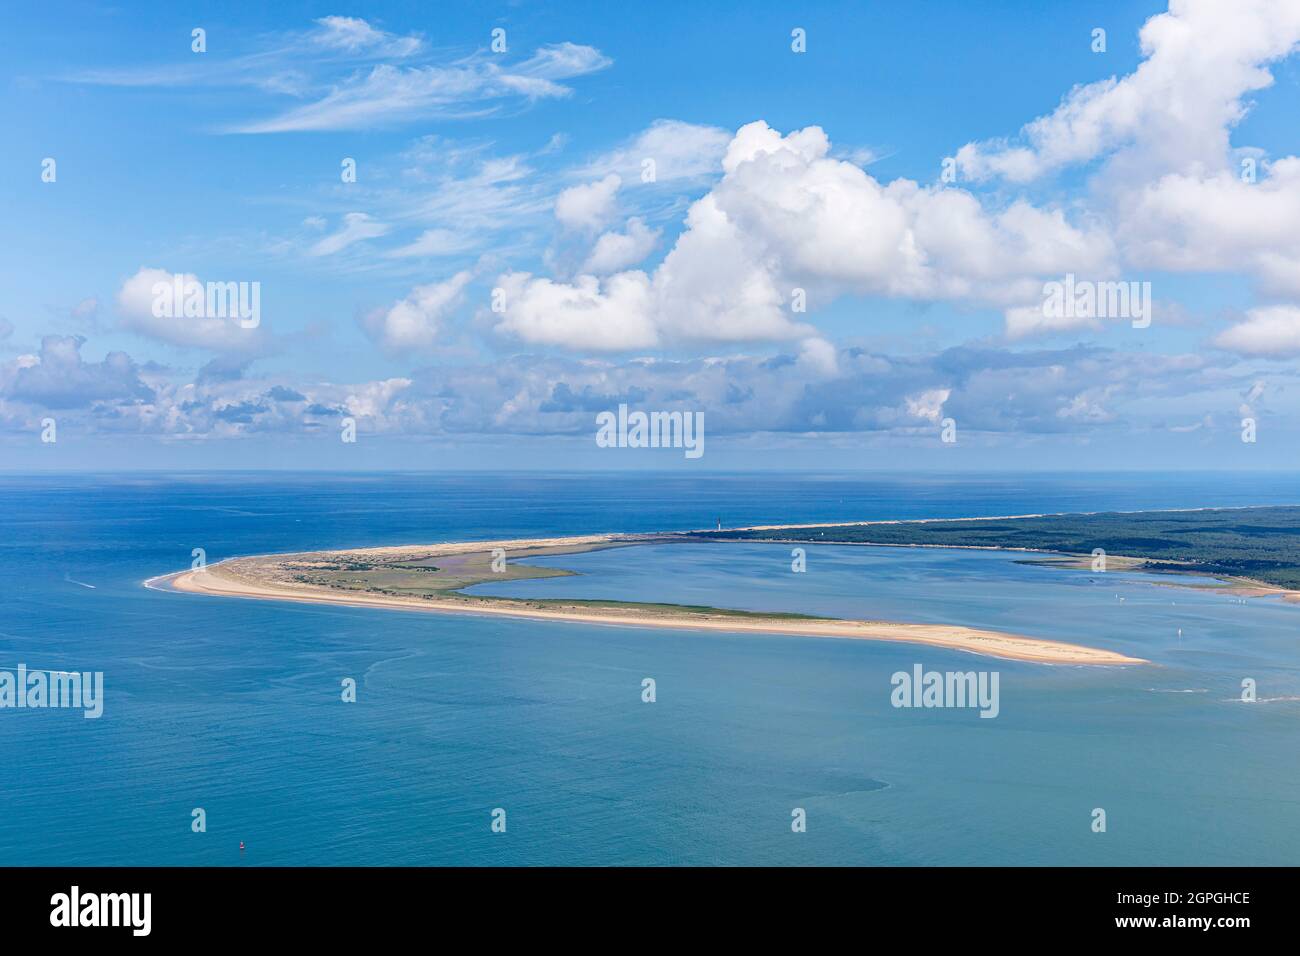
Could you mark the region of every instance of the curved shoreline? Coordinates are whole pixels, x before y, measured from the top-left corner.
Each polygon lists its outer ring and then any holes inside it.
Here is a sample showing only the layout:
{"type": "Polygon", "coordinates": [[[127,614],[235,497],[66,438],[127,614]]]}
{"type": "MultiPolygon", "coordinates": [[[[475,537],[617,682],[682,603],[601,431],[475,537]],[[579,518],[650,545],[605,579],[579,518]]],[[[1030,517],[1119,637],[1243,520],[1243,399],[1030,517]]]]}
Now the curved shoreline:
{"type": "Polygon", "coordinates": [[[1112,651],[1046,639],[953,625],[923,624],[821,618],[669,605],[480,597],[459,593],[459,587],[436,596],[411,597],[285,581],[283,563],[375,559],[428,561],[432,557],[480,561],[496,548],[520,558],[548,553],[567,553],[674,540],[673,533],[656,534],[613,534],[350,549],[330,552],[298,552],[227,559],[199,571],[189,570],[151,578],[143,583],[148,588],[214,596],[426,612],[477,615],[615,626],[865,640],[925,645],[1001,659],[1044,664],[1119,666],[1149,662],[1112,651]]]}

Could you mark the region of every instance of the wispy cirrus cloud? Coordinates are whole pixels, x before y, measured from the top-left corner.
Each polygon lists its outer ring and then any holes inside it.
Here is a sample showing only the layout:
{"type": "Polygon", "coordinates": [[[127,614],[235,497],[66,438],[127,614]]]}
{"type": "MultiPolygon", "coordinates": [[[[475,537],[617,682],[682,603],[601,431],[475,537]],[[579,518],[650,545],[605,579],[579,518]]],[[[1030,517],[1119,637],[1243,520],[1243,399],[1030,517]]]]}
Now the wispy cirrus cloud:
{"type": "Polygon", "coordinates": [[[500,65],[487,54],[477,54],[449,65],[407,66],[381,63],[364,74],[348,77],[317,100],[265,119],[236,125],[226,131],[240,133],[265,133],[375,128],[420,118],[439,117],[465,118],[497,111],[500,101],[512,99],[533,100],[568,97],[573,90],[559,82],[602,70],[613,62],[594,48],[567,42],[539,49],[532,57],[516,65],[500,65]]]}
{"type": "Polygon", "coordinates": [[[311,29],[278,34],[262,40],[259,47],[227,56],[215,49],[174,63],[139,65],[123,68],[82,69],[63,76],[64,81],[116,87],[250,87],[277,94],[299,97],[307,96],[321,82],[312,72],[354,68],[368,62],[409,58],[424,49],[424,41],[417,35],[398,36],[378,28],[359,18],[328,16],[315,20],[311,29]]]}
{"type": "Polygon", "coordinates": [[[647,182],[666,183],[687,180],[704,180],[721,174],[723,157],[732,137],[732,132],[721,128],[667,119],[659,119],[629,139],[572,171],[573,178],[588,180],[599,179],[614,173],[625,182],[647,182]]]}
{"type": "Polygon", "coordinates": [[[349,213],[344,216],[342,225],[334,232],[322,238],[310,247],[309,254],[313,256],[327,256],[341,251],[358,242],[387,235],[391,228],[388,224],[377,221],[366,213],[349,213]]]}
{"type": "Polygon", "coordinates": [[[312,29],[276,35],[256,50],[224,56],[216,50],[176,63],[114,69],[79,70],[62,78],[71,82],[124,87],[248,87],[305,101],[262,118],[239,121],[221,127],[217,132],[252,134],[382,128],[431,117],[464,118],[495,113],[505,104],[568,97],[573,91],[565,82],[607,68],[613,62],[594,47],[566,41],[539,47],[524,59],[478,51],[437,62],[420,35],[390,33],[359,17],[327,16],[315,20],[312,29]]]}
{"type": "Polygon", "coordinates": [[[559,82],[607,68],[613,62],[596,49],[571,43],[542,48],[520,64],[503,66],[481,53],[447,66],[403,66],[380,63],[366,74],[348,78],[319,99],[269,118],[231,127],[229,133],[290,133],[294,131],[369,129],[418,118],[481,116],[498,108],[494,101],[510,99],[534,100],[563,98],[573,91],[559,82]]]}

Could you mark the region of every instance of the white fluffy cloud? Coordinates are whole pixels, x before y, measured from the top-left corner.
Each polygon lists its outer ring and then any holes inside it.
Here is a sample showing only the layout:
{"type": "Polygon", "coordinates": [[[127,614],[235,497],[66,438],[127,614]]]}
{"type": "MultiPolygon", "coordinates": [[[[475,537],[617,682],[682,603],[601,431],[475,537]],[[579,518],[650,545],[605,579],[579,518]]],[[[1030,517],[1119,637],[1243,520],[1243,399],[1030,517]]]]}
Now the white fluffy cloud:
{"type": "Polygon", "coordinates": [[[929,389],[916,394],[904,397],[904,405],[910,415],[916,418],[933,423],[937,423],[942,419],[944,403],[948,400],[952,389],[929,389]]]}
{"type": "Polygon", "coordinates": [[[729,147],[723,164],[727,174],[713,193],[720,209],[765,260],[779,262],[781,274],[791,282],[819,285],[824,292],[854,291],[928,299],[953,298],[1000,301],[1014,294],[1027,278],[1069,267],[1080,271],[1106,268],[1113,248],[1101,229],[1071,224],[1060,209],[1040,209],[1022,201],[1000,210],[991,210],[965,190],[924,187],[903,178],[884,185],[854,164],[830,157],[830,143],[821,128],[813,127],[784,136],[761,122],[742,127],[729,147]]]}
{"type": "Polygon", "coordinates": [[[1291,53],[1300,41],[1300,4],[1275,0],[1172,0],[1168,11],[1149,19],[1139,33],[1144,60],[1134,73],[1074,88],[1055,111],[1024,126],[1019,145],[998,141],[968,144],[956,154],[961,171],[974,179],[999,176],[1015,182],[1025,182],[1064,167],[1130,148],[1140,153],[1142,162],[1157,175],[1169,170],[1220,167],[1228,150],[1228,132],[1247,112],[1242,97],[1272,84],[1267,65],[1291,53]]]}
{"type": "Polygon", "coordinates": [[[617,351],[650,347],[659,343],[659,334],[651,317],[649,280],[642,272],[624,272],[602,281],[593,276],[580,276],[571,283],[563,283],[525,273],[510,273],[500,279],[498,285],[505,295],[505,312],[496,329],[528,343],[578,347],[599,351],[617,351]]]}
{"type": "MultiPolygon", "coordinates": [[[[817,126],[783,135],[760,121],[740,128],[722,156],[722,180],[688,209],[684,231],[653,275],[638,271],[618,273],[602,280],[587,274],[566,285],[550,279],[507,277],[512,292],[498,329],[528,342],[573,348],[630,349],[657,343],[777,341],[810,337],[814,330],[790,310],[796,288],[805,290],[812,311],[844,292],[1011,303],[1041,286],[1034,276],[1056,270],[1103,271],[1109,268],[1114,246],[1100,229],[1072,224],[1060,209],[1040,209],[1022,201],[992,212],[966,191],[922,186],[902,178],[884,186],[853,163],[831,157],[827,135],[817,126]]],[[[618,259],[592,256],[587,271],[594,274],[618,259]]],[[[611,239],[602,252],[612,252],[618,243],[611,239]]]]}
{"type": "Polygon", "coordinates": [[[405,297],[386,309],[377,309],[362,317],[360,323],[367,335],[389,353],[396,354],[427,350],[435,344],[446,318],[463,301],[465,288],[473,276],[469,271],[463,271],[442,282],[417,286],[405,297]]]}
{"type": "MultiPolygon", "coordinates": [[[[1300,4],[1270,0],[1172,0],[1169,11],[1151,18],[1140,31],[1143,61],[1132,74],[1074,88],[1056,110],[1025,125],[1017,142],[998,140],[967,144],[956,155],[962,175],[977,180],[997,177],[1016,184],[1036,180],[1070,166],[1099,162],[1100,166],[1085,202],[1117,240],[1120,267],[1131,280],[1141,270],[1224,272],[1252,275],[1267,295],[1300,297],[1300,158],[1288,155],[1269,162],[1259,150],[1233,150],[1230,135],[1252,106],[1247,97],[1273,84],[1270,66],[1300,49],[1300,4]]],[[[1261,347],[1264,341],[1278,341],[1276,322],[1260,320],[1230,331],[1220,341],[1261,347]]],[[[1029,306],[1007,311],[1007,330],[1012,335],[1059,330],[1060,321],[1037,319],[1029,306]]]]}
{"type": "Polygon", "coordinates": [[[608,222],[615,212],[617,192],[621,184],[621,177],[612,173],[595,182],[577,185],[564,190],[558,195],[555,204],[556,219],[567,228],[578,230],[594,231],[608,222]]]}
{"type": "Polygon", "coordinates": [[[833,343],[821,338],[810,338],[802,341],[796,364],[819,379],[830,379],[840,375],[840,369],[837,350],[833,343]]]}
{"type": "Polygon", "coordinates": [[[1246,355],[1283,357],[1300,355],[1300,307],[1292,305],[1278,305],[1253,309],[1247,312],[1245,321],[1236,324],[1225,330],[1214,339],[1213,344],[1221,348],[1246,355]]]}
{"type": "Polygon", "coordinates": [[[1123,219],[1127,258],[1144,265],[1174,271],[1245,272],[1255,274],[1264,290],[1270,294],[1300,297],[1300,158],[1288,157],[1258,166],[1259,181],[1243,182],[1239,170],[1214,173],[1171,173],[1134,190],[1123,219]]]}
{"type": "Polygon", "coordinates": [[[1063,309],[1060,314],[1046,314],[1041,304],[1009,308],[1004,313],[1006,339],[1017,340],[1041,334],[1066,332],[1084,329],[1097,330],[1103,325],[1098,318],[1090,314],[1067,314],[1063,309]]]}
{"type": "Polygon", "coordinates": [[[201,348],[221,352],[256,353],[267,346],[269,339],[260,323],[260,287],[258,292],[259,324],[247,328],[238,315],[219,315],[205,309],[203,315],[185,315],[179,303],[167,314],[167,308],[156,308],[160,293],[175,289],[178,279],[183,290],[192,290],[196,284],[203,285],[195,274],[173,273],[163,269],[143,267],[122,283],[116,297],[116,305],[124,327],[139,334],[176,346],[201,348]]]}
{"type": "Polygon", "coordinates": [[[640,217],[633,217],[628,220],[624,232],[609,231],[601,234],[594,245],[580,271],[592,275],[603,275],[623,270],[644,260],[653,249],[662,231],[648,227],[640,217]]]}
{"type": "Polygon", "coordinates": [[[799,338],[812,334],[811,326],[795,321],[783,304],[786,299],[776,270],[738,225],[723,211],[712,192],[694,204],[687,215],[686,228],[653,276],[653,320],[671,340],[717,342],[770,341],[799,338]]]}

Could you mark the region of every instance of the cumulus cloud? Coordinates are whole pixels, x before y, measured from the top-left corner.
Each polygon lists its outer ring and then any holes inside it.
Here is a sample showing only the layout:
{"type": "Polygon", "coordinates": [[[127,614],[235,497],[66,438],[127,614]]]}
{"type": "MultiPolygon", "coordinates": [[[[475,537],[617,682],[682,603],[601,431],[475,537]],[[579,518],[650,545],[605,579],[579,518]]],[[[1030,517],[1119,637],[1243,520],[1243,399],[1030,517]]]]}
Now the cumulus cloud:
{"type": "Polygon", "coordinates": [[[505,311],[496,327],[498,331],[530,343],[576,347],[600,351],[618,351],[655,346],[660,338],[650,313],[650,284],[644,273],[629,272],[618,274],[602,281],[593,276],[580,276],[571,284],[523,273],[508,273],[497,284],[504,294],[505,311]]]}
{"type": "Polygon", "coordinates": [[[846,292],[918,298],[1010,302],[1036,293],[1039,273],[1069,269],[1103,272],[1109,269],[1114,246],[1100,229],[1071,223],[1061,209],[1042,209],[1021,201],[991,212],[965,190],[924,187],[903,178],[884,186],[855,164],[831,157],[828,137],[816,126],[783,135],[760,120],[740,128],[724,151],[721,180],[689,208],[683,232],[655,272],[626,271],[603,278],[583,274],[567,284],[548,279],[503,279],[514,291],[498,329],[529,342],[573,348],[636,348],[655,343],[777,341],[806,338],[814,331],[789,311],[794,289],[800,288],[819,306],[846,292]],[[599,346],[592,344],[593,315],[600,310],[599,346]]]}
{"type": "Polygon", "coordinates": [[[610,220],[615,210],[616,195],[622,180],[617,174],[610,174],[595,182],[577,185],[564,190],[557,196],[555,203],[555,218],[566,228],[580,230],[596,230],[610,220]]]}
{"type": "Polygon", "coordinates": [[[1288,157],[1259,165],[1257,182],[1243,182],[1239,170],[1222,170],[1213,174],[1171,173],[1134,189],[1129,197],[1123,222],[1126,253],[1130,259],[1152,267],[1174,271],[1250,272],[1259,278],[1262,289],[1270,294],[1300,297],[1300,161],[1299,157],[1288,157]]]}
{"type": "Polygon", "coordinates": [[[1132,317],[1117,315],[1105,315],[1096,310],[1088,312],[1078,311],[1058,311],[1045,308],[1041,300],[1033,305],[1011,307],[1004,310],[1004,324],[1003,335],[1005,340],[1012,343],[1031,338],[1087,331],[1098,331],[1104,328],[1108,322],[1130,322],[1132,317]]]}
{"type": "Polygon", "coordinates": [[[628,221],[623,232],[608,231],[599,236],[580,271],[590,275],[601,275],[621,271],[642,261],[651,253],[662,231],[648,227],[640,217],[632,217],[628,221]]]}
{"type": "Polygon", "coordinates": [[[1226,350],[1253,356],[1286,357],[1300,355],[1300,307],[1292,305],[1278,305],[1252,309],[1247,312],[1245,321],[1233,325],[1214,338],[1213,344],[1226,350]]]}
{"type": "Polygon", "coordinates": [[[816,284],[830,292],[845,290],[919,298],[956,298],[996,301],[1015,294],[1026,278],[1068,267],[1082,272],[1106,267],[1113,248],[1102,230],[1071,224],[1061,209],[1040,209],[1020,200],[1003,209],[988,209],[975,195],[959,189],[926,188],[903,178],[884,185],[851,163],[830,157],[830,142],[821,128],[812,127],[783,136],[760,121],[740,129],[728,148],[723,164],[727,174],[713,192],[718,206],[745,239],[758,244],[759,251],[779,262],[787,279],[816,284]]]}
{"type": "Polygon", "coordinates": [[[1292,53],[1300,41],[1300,5],[1263,0],[1243,0],[1229,4],[1213,0],[1171,0],[1169,11],[1150,18],[1139,32],[1143,61],[1134,73],[1074,88],[1056,110],[1025,125],[1018,144],[995,141],[968,144],[956,154],[960,170],[972,179],[999,176],[1015,182],[1025,182],[1070,165],[1087,162],[1120,149],[1134,148],[1158,174],[1168,170],[1220,166],[1228,150],[1228,133],[1245,115],[1244,95],[1266,88],[1274,81],[1265,66],[1292,53]]]}
{"type": "Polygon", "coordinates": [[[405,297],[386,309],[377,309],[362,317],[360,323],[366,334],[386,351],[393,354],[427,350],[435,344],[446,318],[463,301],[465,288],[472,279],[470,271],[463,271],[442,282],[417,286],[405,297]]]}
{"type": "Polygon", "coordinates": [[[0,396],[51,410],[83,408],[97,402],[134,403],[152,398],[152,390],[140,379],[138,367],[125,352],[109,352],[100,362],[85,362],[79,352],[86,339],[79,336],[50,335],[42,338],[40,353],[23,355],[0,371],[0,396]]]}
{"type": "MultiPolygon", "coordinates": [[[[1121,269],[1244,273],[1255,278],[1266,295],[1300,297],[1300,160],[1290,155],[1270,162],[1256,149],[1232,149],[1231,134],[1251,108],[1250,96],[1274,84],[1270,67],[1300,49],[1300,5],[1262,0],[1225,4],[1210,0],[1173,0],[1168,11],[1148,19],[1140,33],[1143,61],[1132,74],[1074,88],[1056,110],[1025,125],[1016,141],[992,140],[964,145],[955,156],[962,175],[973,180],[999,178],[1012,183],[1028,183],[1072,166],[1094,163],[1100,165],[1085,202],[1116,239],[1121,269]]],[[[1032,312],[1023,308],[1007,313],[1008,331],[1014,335],[1057,330],[1060,322],[1033,322],[1032,312]]],[[[1233,331],[1224,341],[1244,343],[1248,333],[1233,331]]]]}
{"type": "Polygon", "coordinates": [[[951,393],[951,389],[930,389],[904,397],[904,405],[908,413],[916,418],[933,423],[938,423],[943,415],[943,407],[951,393]]]}
{"type": "Polygon", "coordinates": [[[123,328],[174,346],[202,348],[220,352],[254,352],[264,350],[270,342],[261,325],[246,328],[238,315],[208,309],[205,298],[204,315],[177,314],[182,311],[179,305],[168,314],[166,309],[158,309],[160,294],[175,288],[178,282],[184,291],[204,286],[196,275],[188,273],[173,273],[159,268],[143,267],[124,281],[115,298],[123,328]]]}
{"type": "MultiPolygon", "coordinates": [[[[119,352],[92,363],[80,359],[81,340],[50,337],[39,355],[24,355],[0,365],[0,423],[31,425],[47,410],[58,410],[60,423],[171,439],[232,438],[262,434],[298,435],[337,429],[341,416],[352,416],[367,433],[414,436],[481,435],[591,435],[595,413],[626,403],[649,409],[703,411],[713,435],[871,433],[936,440],[940,419],[954,416],[964,435],[1090,435],[1098,428],[1162,427],[1162,408],[1203,419],[1217,402],[1238,403],[1259,378],[1247,370],[1225,369],[1194,355],[1158,356],[1089,348],[1021,351],[957,348],[922,354],[894,355],[857,348],[835,349],[820,340],[800,343],[797,350],[766,357],[742,355],[709,358],[593,360],[558,355],[520,355],[507,362],[442,365],[391,378],[351,383],[250,376],[247,366],[225,359],[188,382],[163,369],[141,367],[119,352]]],[[[1278,371],[1276,387],[1295,373],[1278,371]]]]}
{"type": "Polygon", "coordinates": [[[837,350],[833,343],[821,338],[808,338],[801,343],[797,363],[817,378],[833,378],[840,374],[837,350]]]}
{"type": "Polygon", "coordinates": [[[739,356],[668,360],[643,358],[613,361],[551,356],[521,356],[504,363],[421,369],[382,409],[386,426],[400,431],[451,434],[591,434],[595,413],[626,403],[644,408],[704,411],[712,434],[876,432],[937,437],[940,419],[953,416],[965,433],[1065,435],[1121,424],[1126,415],[1149,420],[1148,406],[1163,398],[1183,406],[1226,383],[1221,373],[1196,356],[1159,357],[1085,348],[1019,352],[964,348],[904,356],[801,342],[798,352],[769,357],[739,356]]]}

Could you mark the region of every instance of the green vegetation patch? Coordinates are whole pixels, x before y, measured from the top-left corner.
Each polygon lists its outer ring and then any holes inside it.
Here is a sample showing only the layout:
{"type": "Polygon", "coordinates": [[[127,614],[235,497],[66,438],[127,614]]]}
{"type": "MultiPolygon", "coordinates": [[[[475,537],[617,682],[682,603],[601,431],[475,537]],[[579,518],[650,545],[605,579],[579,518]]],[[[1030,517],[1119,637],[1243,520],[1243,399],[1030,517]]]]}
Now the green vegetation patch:
{"type": "Polygon", "coordinates": [[[1211,575],[1249,578],[1281,587],[1300,589],[1300,506],[1277,506],[1260,508],[1069,515],[986,520],[942,521],[758,531],[693,532],[683,536],[704,540],[771,540],[796,542],[942,546],[1040,550],[1089,556],[1098,547],[1110,555],[1144,558],[1144,570],[1195,572],[1211,575]]]}
{"type": "Polygon", "coordinates": [[[670,612],[733,618],[809,620],[837,620],[833,618],[799,613],[737,610],[705,606],[642,602],[629,602],[613,600],[592,600],[555,598],[535,599],[509,598],[486,598],[493,603],[509,602],[530,605],[546,606],[608,608],[657,612],[670,612]]]}

